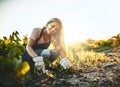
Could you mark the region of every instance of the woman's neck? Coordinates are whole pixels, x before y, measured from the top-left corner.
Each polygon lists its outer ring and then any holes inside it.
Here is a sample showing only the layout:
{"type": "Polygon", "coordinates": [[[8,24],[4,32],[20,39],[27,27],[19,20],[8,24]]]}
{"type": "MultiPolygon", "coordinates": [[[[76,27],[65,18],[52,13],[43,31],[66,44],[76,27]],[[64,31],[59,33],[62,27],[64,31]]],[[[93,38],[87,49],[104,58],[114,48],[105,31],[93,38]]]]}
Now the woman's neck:
{"type": "Polygon", "coordinates": [[[50,36],[49,35],[46,30],[44,30],[43,39],[46,41],[48,41],[50,36]]]}

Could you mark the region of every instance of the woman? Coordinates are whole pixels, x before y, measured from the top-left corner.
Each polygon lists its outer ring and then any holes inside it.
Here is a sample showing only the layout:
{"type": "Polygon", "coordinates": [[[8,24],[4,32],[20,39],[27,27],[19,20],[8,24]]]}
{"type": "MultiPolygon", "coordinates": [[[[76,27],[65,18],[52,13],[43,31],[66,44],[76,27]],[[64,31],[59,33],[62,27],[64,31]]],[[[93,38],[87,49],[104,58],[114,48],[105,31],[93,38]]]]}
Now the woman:
{"type": "Polygon", "coordinates": [[[29,65],[30,65],[30,69],[31,73],[34,73],[34,65],[39,71],[42,68],[43,73],[45,73],[45,66],[44,59],[46,59],[46,58],[51,61],[53,61],[59,56],[61,56],[60,65],[65,69],[70,68],[72,65],[70,61],[66,58],[65,46],[64,41],[63,32],[62,21],[61,23],[60,19],[56,18],[53,18],[49,20],[46,25],[42,28],[37,28],[33,29],[33,31],[29,39],[28,43],[26,47],[26,49],[23,54],[22,59],[24,61],[28,61],[29,65]],[[56,49],[49,49],[48,51],[48,47],[51,45],[49,44],[53,44],[55,48],[56,49]]]}

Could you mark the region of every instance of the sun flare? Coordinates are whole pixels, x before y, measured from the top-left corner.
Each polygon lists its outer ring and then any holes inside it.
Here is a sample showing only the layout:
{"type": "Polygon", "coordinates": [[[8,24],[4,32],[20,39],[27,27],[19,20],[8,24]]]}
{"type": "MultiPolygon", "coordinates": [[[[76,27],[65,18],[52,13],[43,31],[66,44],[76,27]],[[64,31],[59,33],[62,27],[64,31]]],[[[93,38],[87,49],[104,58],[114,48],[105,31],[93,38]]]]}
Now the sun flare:
{"type": "Polygon", "coordinates": [[[82,32],[82,35],[80,31],[66,31],[68,30],[64,31],[64,36],[66,45],[68,45],[70,43],[74,42],[78,42],[83,41],[85,37],[84,36],[82,32]]]}

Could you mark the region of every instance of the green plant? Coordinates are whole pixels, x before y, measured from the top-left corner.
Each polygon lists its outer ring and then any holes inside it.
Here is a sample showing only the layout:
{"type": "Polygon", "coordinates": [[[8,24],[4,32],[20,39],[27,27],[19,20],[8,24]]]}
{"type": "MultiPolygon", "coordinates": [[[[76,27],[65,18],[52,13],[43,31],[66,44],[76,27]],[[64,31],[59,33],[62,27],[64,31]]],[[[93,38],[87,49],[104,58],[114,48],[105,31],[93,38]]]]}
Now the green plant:
{"type": "Polygon", "coordinates": [[[19,37],[18,35],[20,34],[16,31],[12,33],[9,37],[10,38],[8,38],[4,36],[3,39],[0,39],[0,84],[13,85],[14,82],[15,84],[19,82],[20,82],[21,78],[26,74],[29,69],[29,64],[26,62],[22,62],[21,58],[23,51],[25,47],[22,43],[21,45],[21,41],[22,41],[19,37]]]}

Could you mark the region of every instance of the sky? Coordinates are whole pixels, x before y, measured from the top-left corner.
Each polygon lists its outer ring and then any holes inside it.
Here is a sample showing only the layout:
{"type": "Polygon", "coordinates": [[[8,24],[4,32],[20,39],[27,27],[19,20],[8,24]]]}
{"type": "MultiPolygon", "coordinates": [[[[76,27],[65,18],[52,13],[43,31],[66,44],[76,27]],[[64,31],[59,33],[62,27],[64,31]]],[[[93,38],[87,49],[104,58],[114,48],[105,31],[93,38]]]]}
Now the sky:
{"type": "Polygon", "coordinates": [[[107,39],[120,33],[120,0],[0,0],[0,38],[2,38],[4,36],[8,36],[13,33],[11,32],[18,31],[20,36],[26,35],[29,37],[33,29],[33,28],[38,27],[42,28],[47,22],[50,19],[54,17],[60,18],[63,24],[63,25],[65,37],[65,41],[69,43],[69,42],[78,41],[83,41],[89,38],[94,39],[107,39]]]}

